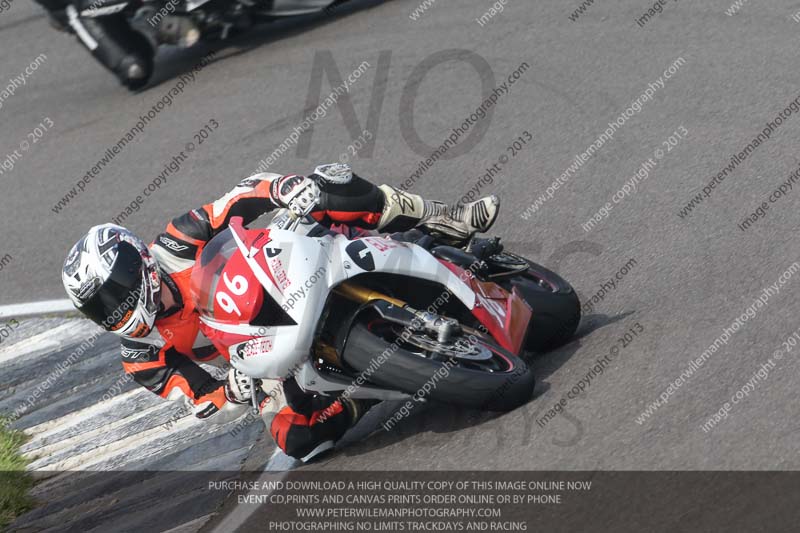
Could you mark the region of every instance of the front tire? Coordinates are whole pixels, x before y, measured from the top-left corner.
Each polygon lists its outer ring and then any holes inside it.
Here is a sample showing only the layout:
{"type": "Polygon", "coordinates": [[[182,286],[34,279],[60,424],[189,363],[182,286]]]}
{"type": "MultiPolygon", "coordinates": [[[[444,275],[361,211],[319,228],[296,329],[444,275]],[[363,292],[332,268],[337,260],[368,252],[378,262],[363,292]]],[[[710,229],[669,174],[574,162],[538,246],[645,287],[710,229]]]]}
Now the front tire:
{"type": "Polygon", "coordinates": [[[497,364],[495,371],[480,370],[472,362],[438,357],[435,353],[431,358],[412,350],[407,344],[392,344],[400,340],[385,338],[390,336],[377,333],[378,328],[368,328],[364,323],[357,323],[350,332],[342,357],[348,365],[367,376],[368,380],[378,385],[416,395],[422,390],[428,390],[424,397],[434,400],[466,407],[495,411],[508,411],[527,403],[532,395],[535,383],[533,373],[524,361],[481,337],[478,342],[492,352],[493,358],[492,364],[497,364]]]}

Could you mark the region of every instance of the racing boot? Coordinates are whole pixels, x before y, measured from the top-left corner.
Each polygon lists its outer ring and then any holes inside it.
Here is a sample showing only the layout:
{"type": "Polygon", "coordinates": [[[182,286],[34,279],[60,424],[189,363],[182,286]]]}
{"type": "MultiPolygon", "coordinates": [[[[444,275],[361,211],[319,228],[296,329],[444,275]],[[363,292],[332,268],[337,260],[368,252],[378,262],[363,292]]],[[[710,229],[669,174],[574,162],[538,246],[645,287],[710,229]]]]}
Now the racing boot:
{"type": "Polygon", "coordinates": [[[416,226],[432,235],[442,242],[456,246],[464,245],[476,232],[486,232],[493,224],[499,212],[500,199],[494,195],[487,196],[466,204],[458,204],[450,207],[441,202],[423,199],[421,196],[403,191],[387,185],[379,186],[385,197],[384,208],[377,229],[382,232],[400,231],[416,226]]]}
{"type": "Polygon", "coordinates": [[[315,394],[308,394],[301,390],[293,377],[282,383],[286,405],[275,415],[270,424],[270,432],[277,445],[289,456],[307,462],[332,449],[342,436],[359,421],[368,410],[378,402],[374,400],[328,397],[315,394]]]}
{"type": "MultiPolygon", "coordinates": [[[[319,443],[309,452],[299,459],[304,462],[309,462],[335,447],[337,441],[350,429],[355,426],[364,415],[379,401],[373,400],[346,398],[348,399],[340,398],[337,403],[341,405],[342,411],[340,415],[343,419],[345,423],[339,425],[339,429],[332,438],[319,443]]],[[[331,415],[332,409],[323,409],[320,417],[325,423],[325,418],[331,415]]]]}
{"type": "Polygon", "coordinates": [[[448,244],[459,246],[469,241],[475,233],[488,231],[495,221],[499,212],[499,198],[493,194],[466,204],[459,204],[446,208],[444,212],[432,216],[423,220],[420,226],[428,231],[439,240],[448,244]]]}

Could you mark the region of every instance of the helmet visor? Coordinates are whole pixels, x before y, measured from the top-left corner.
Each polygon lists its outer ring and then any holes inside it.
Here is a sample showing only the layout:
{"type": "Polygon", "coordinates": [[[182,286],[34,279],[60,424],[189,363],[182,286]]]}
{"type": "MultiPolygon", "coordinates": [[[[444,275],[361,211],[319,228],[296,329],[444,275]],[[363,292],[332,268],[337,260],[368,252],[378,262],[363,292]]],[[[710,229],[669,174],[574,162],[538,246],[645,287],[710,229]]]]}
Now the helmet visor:
{"type": "Polygon", "coordinates": [[[96,323],[110,331],[116,330],[123,326],[131,317],[139,304],[142,294],[143,269],[142,260],[138,251],[130,244],[124,241],[117,244],[117,254],[110,275],[94,294],[78,309],[96,323]]]}

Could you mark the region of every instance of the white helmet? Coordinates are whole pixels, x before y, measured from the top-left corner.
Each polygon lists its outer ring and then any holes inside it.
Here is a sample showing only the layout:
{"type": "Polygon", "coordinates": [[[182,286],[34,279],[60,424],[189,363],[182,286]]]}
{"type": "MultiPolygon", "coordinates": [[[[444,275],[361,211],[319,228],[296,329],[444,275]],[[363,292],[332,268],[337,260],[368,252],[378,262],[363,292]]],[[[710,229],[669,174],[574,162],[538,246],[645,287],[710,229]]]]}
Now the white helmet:
{"type": "Polygon", "coordinates": [[[92,227],[87,234],[72,247],[65,261],[62,271],[62,280],[67,293],[78,310],[105,329],[126,337],[143,337],[149,334],[159,308],[161,279],[157,263],[146,244],[127,229],[113,224],[106,224],[92,227]]]}

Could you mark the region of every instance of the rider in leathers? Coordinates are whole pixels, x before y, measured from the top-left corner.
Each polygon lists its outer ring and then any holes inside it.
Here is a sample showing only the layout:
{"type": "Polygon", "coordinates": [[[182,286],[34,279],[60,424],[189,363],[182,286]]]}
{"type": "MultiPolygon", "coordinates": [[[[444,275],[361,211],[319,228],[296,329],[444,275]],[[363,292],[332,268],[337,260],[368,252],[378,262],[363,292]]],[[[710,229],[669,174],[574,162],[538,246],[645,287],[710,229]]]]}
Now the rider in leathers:
{"type": "MultiPolygon", "coordinates": [[[[227,227],[231,217],[241,216],[246,224],[273,209],[286,207],[300,215],[308,213],[323,224],[339,223],[386,232],[404,231],[415,227],[449,242],[462,242],[477,232],[484,232],[493,224],[499,209],[498,198],[490,196],[453,208],[386,185],[377,186],[355,175],[344,164],[322,165],[310,176],[261,173],[245,179],[221,199],[174,218],[149,246],[129,231],[112,223],[94,227],[73,246],[64,264],[62,278],[69,297],[80,311],[108,330],[122,336],[122,365],[135,381],[161,397],[171,399],[186,397],[193,403],[196,417],[224,424],[244,414],[252,399],[249,378],[231,368],[226,379],[217,380],[199,365],[222,356],[199,329],[199,318],[190,289],[190,277],[205,244],[227,227]]],[[[373,403],[306,394],[289,375],[282,383],[288,406],[279,411],[271,423],[271,433],[279,447],[291,456],[306,459],[328,448],[354,424],[373,403]]],[[[257,404],[263,410],[270,397],[257,387],[257,404]]]]}
{"type": "Polygon", "coordinates": [[[53,27],[59,30],[74,34],[84,47],[106,68],[116,75],[123,84],[131,89],[139,89],[147,83],[153,71],[153,54],[148,45],[143,48],[144,39],[132,29],[118,8],[125,7],[125,2],[110,0],[34,0],[47,10],[53,27]]]}

